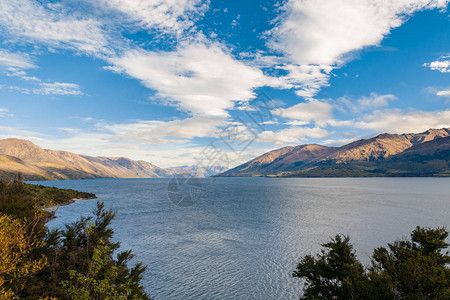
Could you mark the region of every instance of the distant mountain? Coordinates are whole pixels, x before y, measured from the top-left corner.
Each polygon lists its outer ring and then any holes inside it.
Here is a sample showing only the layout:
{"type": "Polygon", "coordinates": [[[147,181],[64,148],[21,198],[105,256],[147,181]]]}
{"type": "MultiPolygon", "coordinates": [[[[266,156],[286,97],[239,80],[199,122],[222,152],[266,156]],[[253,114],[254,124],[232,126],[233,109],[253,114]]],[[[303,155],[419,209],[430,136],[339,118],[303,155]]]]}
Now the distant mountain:
{"type": "Polygon", "coordinates": [[[450,129],[445,128],[441,129],[432,129],[416,134],[382,134],[370,139],[362,139],[340,147],[330,147],[314,144],[302,145],[294,147],[286,147],[268,152],[250,161],[218,175],[219,176],[291,176],[316,177],[373,176],[430,176],[439,175],[443,176],[450,175],[450,156],[449,149],[450,129]]]}
{"type": "MultiPolygon", "coordinates": [[[[26,180],[48,180],[71,179],[108,178],[148,178],[169,177],[173,175],[203,177],[207,172],[185,168],[180,168],[164,169],[145,161],[140,160],[136,161],[122,157],[92,157],[83,155],[79,155],[64,151],[58,151],[41,148],[29,141],[17,139],[0,140],[0,176],[10,178],[21,172],[26,180]]],[[[215,174],[224,170],[218,170],[215,174]]]]}
{"type": "Polygon", "coordinates": [[[198,177],[207,177],[211,176],[216,175],[227,170],[223,167],[217,166],[207,168],[203,167],[193,166],[181,166],[177,167],[171,167],[166,169],[170,174],[174,174],[187,176],[198,177]]]}

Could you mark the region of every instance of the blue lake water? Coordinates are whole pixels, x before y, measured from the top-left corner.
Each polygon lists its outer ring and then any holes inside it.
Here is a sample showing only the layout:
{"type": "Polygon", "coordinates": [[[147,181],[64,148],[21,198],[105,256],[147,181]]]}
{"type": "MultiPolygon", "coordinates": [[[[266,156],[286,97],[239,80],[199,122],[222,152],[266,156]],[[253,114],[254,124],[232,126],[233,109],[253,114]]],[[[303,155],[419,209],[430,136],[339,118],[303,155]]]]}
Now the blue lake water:
{"type": "Polygon", "coordinates": [[[373,248],[380,246],[399,238],[407,237],[416,226],[450,226],[450,178],[281,178],[217,178],[200,180],[201,185],[194,188],[193,205],[186,207],[177,206],[168,197],[168,179],[110,179],[46,182],[39,182],[46,185],[80,190],[95,193],[101,199],[77,201],[73,204],[59,208],[56,218],[49,223],[49,227],[60,227],[90,213],[98,200],[105,202],[105,206],[118,212],[113,224],[116,239],[120,241],[123,250],[133,249],[137,261],[141,261],[148,266],[144,280],[147,291],[156,299],[298,299],[301,294],[301,281],[290,277],[297,261],[303,255],[317,252],[320,248],[319,244],[340,233],[349,234],[359,258],[364,262],[368,262],[373,248]]]}

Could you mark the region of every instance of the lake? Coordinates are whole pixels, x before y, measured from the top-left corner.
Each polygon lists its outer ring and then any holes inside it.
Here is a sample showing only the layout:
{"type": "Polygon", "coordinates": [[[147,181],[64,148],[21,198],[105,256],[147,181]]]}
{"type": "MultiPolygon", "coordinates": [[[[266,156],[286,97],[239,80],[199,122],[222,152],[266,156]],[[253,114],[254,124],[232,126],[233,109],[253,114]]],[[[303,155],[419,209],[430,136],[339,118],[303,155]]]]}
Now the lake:
{"type": "Polygon", "coordinates": [[[141,261],[148,266],[143,283],[151,296],[157,299],[297,299],[301,296],[301,280],[290,277],[301,255],[318,252],[320,245],[338,233],[349,234],[358,256],[366,264],[374,248],[407,236],[417,226],[450,226],[450,178],[219,178],[199,180],[177,194],[172,181],[168,193],[169,179],[103,179],[93,180],[38,182],[47,185],[95,193],[100,199],[79,201],[60,208],[49,226],[55,228],[89,214],[95,208],[97,200],[104,201],[106,207],[118,211],[113,224],[116,239],[120,241],[123,250],[132,249],[137,261],[141,261]],[[191,196],[184,199],[185,192],[191,196]]]}

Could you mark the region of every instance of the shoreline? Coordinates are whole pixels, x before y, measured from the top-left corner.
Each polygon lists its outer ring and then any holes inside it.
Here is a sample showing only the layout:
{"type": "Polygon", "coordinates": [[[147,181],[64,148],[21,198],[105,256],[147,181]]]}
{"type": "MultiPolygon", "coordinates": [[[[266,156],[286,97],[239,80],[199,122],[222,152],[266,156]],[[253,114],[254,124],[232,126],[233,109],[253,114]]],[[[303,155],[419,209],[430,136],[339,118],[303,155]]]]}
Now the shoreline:
{"type": "Polygon", "coordinates": [[[48,211],[50,214],[45,222],[46,223],[50,222],[52,220],[57,218],[56,213],[59,208],[65,206],[67,206],[76,202],[76,201],[89,200],[97,199],[100,197],[94,196],[96,197],[88,198],[73,198],[69,200],[67,200],[61,203],[48,207],[44,208],[44,210],[52,209],[48,211]]]}
{"type": "Polygon", "coordinates": [[[98,199],[99,197],[95,196],[97,197],[87,198],[73,198],[65,201],[61,203],[59,203],[53,206],[56,210],[61,207],[64,206],[66,206],[75,203],[76,201],[87,200],[98,199]]]}

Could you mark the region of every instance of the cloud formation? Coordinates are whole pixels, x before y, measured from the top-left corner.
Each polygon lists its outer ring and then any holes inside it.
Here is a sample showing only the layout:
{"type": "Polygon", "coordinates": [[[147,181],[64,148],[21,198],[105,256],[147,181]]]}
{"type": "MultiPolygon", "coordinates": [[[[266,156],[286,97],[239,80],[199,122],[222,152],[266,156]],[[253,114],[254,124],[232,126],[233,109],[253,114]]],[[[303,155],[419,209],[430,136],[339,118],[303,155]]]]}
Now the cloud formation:
{"type": "Polygon", "coordinates": [[[278,25],[270,31],[270,37],[268,44],[271,48],[281,53],[289,63],[284,67],[288,72],[289,81],[297,85],[297,95],[304,97],[313,97],[323,86],[327,86],[330,72],[335,68],[350,60],[354,52],[369,46],[378,46],[385,36],[389,34],[392,29],[400,26],[412,15],[418,11],[428,9],[445,9],[449,0],[404,0],[400,1],[384,0],[343,0],[339,1],[317,0],[288,0],[282,7],[282,14],[278,19],[278,25]],[[316,69],[313,74],[306,79],[304,72],[298,72],[306,66],[316,69]]]}
{"type": "Polygon", "coordinates": [[[280,109],[279,114],[280,116],[306,124],[313,122],[317,124],[323,124],[331,118],[332,114],[333,107],[330,103],[322,102],[317,100],[313,100],[309,102],[300,103],[288,108],[284,109],[280,109]]]}
{"type": "Polygon", "coordinates": [[[29,55],[25,53],[12,53],[6,50],[4,50],[0,49],[0,67],[23,69],[37,68],[35,67],[37,67],[29,55]]]}
{"type": "Polygon", "coordinates": [[[195,115],[199,114],[215,116],[227,116],[226,110],[234,108],[234,102],[249,100],[255,97],[254,88],[270,84],[270,79],[264,75],[262,71],[238,61],[216,44],[208,45],[196,43],[182,46],[172,52],[159,52],[140,50],[130,50],[120,57],[110,59],[113,65],[110,69],[121,72],[138,79],[146,86],[157,91],[160,98],[174,102],[182,109],[195,115]]]}
{"type": "Polygon", "coordinates": [[[308,127],[292,126],[278,131],[264,131],[259,134],[257,140],[258,142],[267,143],[274,143],[275,145],[288,144],[298,144],[305,141],[309,138],[324,138],[330,133],[326,130],[319,127],[308,127]]]}
{"type": "Polygon", "coordinates": [[[11,113],[10,113],[8,109],[2,108],[0,108],[0,117],[4,117],[7,116],[12,117],[15,115],[11,113]]]}
{"type": "Polygon", "coordinates": [[[421,132],[431,128],[446,128],[450,127],[450,110],[442,111],[419,111],[403,112],[398,109],[388,109],[390,110],[376,111],[371,114],[364,116],[363,120],[354,123],[354,126],[365,129],[370,129],[379,132],[398,133],[417,132],[421,132]]]}
{"type": "Polygon", "coordinates": [[[40,83],[39,84],[39,88],[34,89],[33,91],[35,94],[52,95],[83,95],[83,93],[80,88],[79,85],[73,83],[53,82],[50,83],[46,82],[42,82],[40,83]]]}
{"type": "Polygon", "coordinates": [[[439,91],[435,94],[438,96],[443,97],[450,97],[450,88],[449,90],[445,90],[439,91]]]}
{"type": "Polygon", "coordinates": [[[19,38],[26,42],[40,42],[53,47],[59,47],[68,48],[87,53],[104,53],[108,42],[101,28],[101,23],[97,20],[81,17],[77,17],[69,12],[66,12],[64,6],[59,3],[47,3],[42,5],[38,2],[25,0],[0,1],[0,23],[7,31],[9,35],[19,38]]]}
{"type": "Polygon", "coordinates": [[[435,70],[444,73],[449,73],[450,71],[450,59],[446,59],[449,58],[450,58],[450,57],[446,56],[447,57],[443,57],[442,60],[438,60],[430,63],[426,63],[422,65],[431,69],[431,70],[435,70]]]}
{"type": "Polygon", "coordinates": [[[316,64],[333,65],[343,63],[347,53],[373,45],[378,45],[381,41],[392,29],[400,26],[413,14],[419,10],[441,8],[446,8],[448,1],[444,0],[404,0],[400,1],[382,0],[343,0],[339,1],[317,0],[288,0],[283,8],[284,14],[279,24],[273,31],[273,38],[271,46],[288,55],[293,63],[301,65],[306,64],[316,64]]]}
{"type": "Polygon", "coordinates": [[[218,126],[225,124],[225,119],[220,117],[208,116],[195,116],[190,118],[167,121],[139,121],[134,123],[124,124],[98,124],[97,129],[111,135],[110,139],[131,142],[138,144],[157,144],[180,143],[185,143],[197,137],[210,137],[216,135],[218,126]]]}
{"type": "MultiPolygon", "coordinates": [[[[180,34],[194,25],[194,21],[205,12],[208,7],[209,1],[195,0],[171,0],[173,1],[157,0],[144,1],[138,0],[101,0],[100,2],[105,6],[118,12],[127,17],[129,22],[142,28],[151,29],[158,29],[164,32],[171,33],[180,34]]],[[[118,17],[123,19],[123,16],[118,17]]]]}

